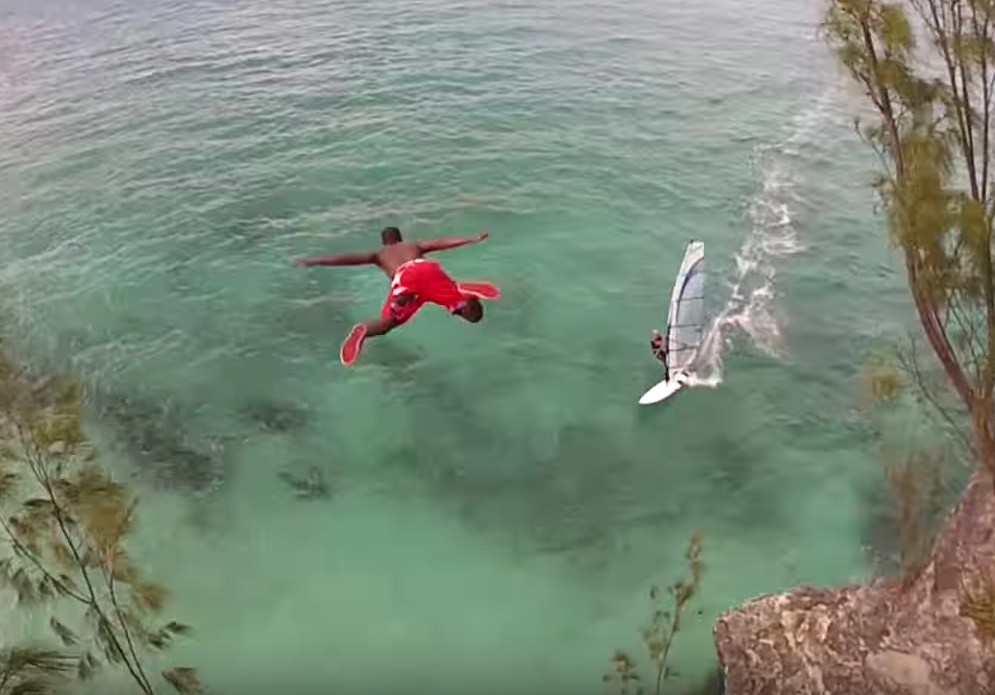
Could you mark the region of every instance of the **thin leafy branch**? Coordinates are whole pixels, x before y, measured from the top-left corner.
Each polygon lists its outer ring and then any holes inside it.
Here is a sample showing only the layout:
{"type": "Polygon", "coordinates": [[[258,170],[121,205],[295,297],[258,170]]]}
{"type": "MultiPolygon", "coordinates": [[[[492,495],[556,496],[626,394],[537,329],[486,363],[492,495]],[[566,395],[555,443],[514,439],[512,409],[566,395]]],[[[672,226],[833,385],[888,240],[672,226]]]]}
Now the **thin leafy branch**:
{"type": "MultiPolygon", "coordinates": [[[[652,694],[661,695],[664,682],[677,674],[670,664],[671,648],[683,625],[683,618],[691,602],[698,594],[704,568],[701,558],[701,536],[696,532],[691,535],[685,555],[688,572],[687,576],[667,587],[667,594],[670,598],[670,607],[666,608],[663,602],[663,594],[657,586],[651,586],[650,597],[653,607],[653,612],[650,624],[641,630],[641,636],[654,669],[654,682],[652,694]]],[[[603,677],[604,682],[615,684],[622,695],[643,695],[644,688],[634,659],[624,652],[616,650],[611,661],[611,671],[603,677]]]]}
{"type": "Polygon", "coordinates": [[[62,651],[24,646],[8,649],[0,650],[0,695],[46,695],[63,687],[70,681],[76,668],[77,656],[62,651]]]}
{"type": "MultiPolygon", "coordinates": [[[[168,649],[176,637],[190,633],[188,625],[158,618],[168,600],[167,590],[144,576],[129,560],[125,543],[136,522],[138,500],[122,485],[112,480],[97,464],[95,452],[85,437],[81,428],[80,391],[75,381],[60,375],[39,374],[21,367],[0,350],[0,528],[9,542],[12,553],[0,561],[0,582],[16,592],[20,605],[47,605],[54,611],[66,600],[83,609],[83,625],[74,629],[53,615],[49,625],[65,649],[75,650],[75,678],[86,680],[108,663],[124,669],[142,693],[152,695],[157,691],[145,663],[152,654],[168,649]]],[[[163,680],[182,695],[193,695],[202,691],[193,668],[175,668],[161,673],[163,680]]],[[[29,675],[29,683],[16,692],[33,692],[29,675]]],[[[4,683],[13,683],[14,673],[11,669],[4,683]]],[[[13,659],[12,664],[30,663],[13,659]]]]}
{"type": "Polygon", "coordinates": [[[610,671],[602,677],[604,682],[615,686],[617,695],[643,695],[644,689],[635,661],[624,651],[616,650],[613,654],[610,663],[610,671]]]}

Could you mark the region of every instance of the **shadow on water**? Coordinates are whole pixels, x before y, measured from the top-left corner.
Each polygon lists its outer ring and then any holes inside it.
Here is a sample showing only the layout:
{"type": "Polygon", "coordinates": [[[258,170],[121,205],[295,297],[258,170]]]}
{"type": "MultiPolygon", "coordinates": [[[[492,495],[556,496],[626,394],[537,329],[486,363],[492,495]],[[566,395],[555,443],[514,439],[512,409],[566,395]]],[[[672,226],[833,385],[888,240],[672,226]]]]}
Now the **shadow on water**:
{"type": "Polygon", "coordinates": [[[893,502],[885,485],[881,484],[866,487],[862,490],[861,499],[865,514],[861,528],[860,540],[864,554],[873,574],[877,576],[893,576],[900,568],[900,558],[899,525],[893,511],[893,502]]]}
{"type": "Polygon", "coordinates": [[[906,490],[916,490],[911,498],[899,499],[900,492],[888,481],[882,467],[882,474],[861,486],[859,494],[861,508],[864,512],[860,533],[861,546],[873,576],[892,576],[902,568],[902,537],[908,533],[909,542],[919,541],[925,544],[926,551],[931,545],[936,533],[942,528],[947,512],[956,506],[960,493],[968,483],[971,468],[955,466],[948,463],[939,472],[938,486],[933,488],[926,472],[915,474],[915,484],[906,490]],[[903,528],[901,520],[903,502],[912,516],[915,526],[903,528]]]}
{"type": "Polygon", "coordinates": [[[636,527],[654,527],[672,520],[678,512],[672,503],[659,496],[640,494],[646,461],[637,459],[625,442],[604,426],[572,423],[557,430],[552,452],[541,453],[489,426],[485,417],[473,411],[470,400],[437,378],[429,380],[422,372],[417,383],[422,390],[431,381],[434,416],[416,416],[414,443],[387,454],[381,465],[394,467],[419,481],[427,493],[449,507],[472,529],[502,534],[517,548],[534,552],[566,554],[594,569],[604,566],[616,550],[621,534],[636,527]],[[439,409],[451,414],[445,427],[438,426],[439,409]]]}
{"type": "Polygon", "coordinates": [[[527,531],[534,535],[537,549],[550,552],[610,550],[616,534],[629,527],[650,522],[655,513],[664,510],[644,508],[636,490],[641,466],[629,449],[617,436],[601,426],[585,424],[568,424],[558,430],[555,449],[551,454],[531,459],[507,498],[488,510],[487,517],[498,513],[507,517],[505,523],[514,523],[519,531],[527,531]]]}
{"type": "MultiPolygon", "coordinates": [[[[360,318],[353,307],[354,303],[343,278],[322,279],[320,288],[303,281],[280,304],[280,308],[261,321],[267,328],[259,334],[265,343],[283,342],[290,337],[309,346],[310,350],[302,354],[313,354],[316,344],[323,345],[331,341],[336,350],[348,331],[360,318]]],[[[261,348],[269,347],[264,343],[261,348]]]]}
{"type": "Polygon", "coordinates": [[[694,444],[690,454],[697,461],[706,462],[709,470],[703,472],[712,484],[716,498],[724,500],[736,500],[736,505],[727,505],[726,513],[731,513],[733,521],[742,521],[754,526],[766,523],[777,524],[773,486],[757,485],[762,482],[763,470],[762,462],[773,454],[762,441],[757,441],[755,437],[739,432],[718,430],[694,444]]]}
{"type": "MultiPolygon", "coordinates": [[[[725,382],[713,389],[705,387],[686,389],[663,402],[647,406],[635,406],[637,426],[632,443],[639,451],[654,452],[655,466],[668,470],[667,484],[668,494],[684,497],[691,495],[699,501],[694,515],[732,528],[751,527],[779,528],[785,521],[780,504],[783,490],[775,475],[779,450],[766,431],[757,428],[736,411],[752,407],[736,384],[725,382]],[[683,491],[674,487],[687,485],[683,491]]],[[[641,388],[647,389],[661,378],[661,371],[647,368],[641,388]]]]}

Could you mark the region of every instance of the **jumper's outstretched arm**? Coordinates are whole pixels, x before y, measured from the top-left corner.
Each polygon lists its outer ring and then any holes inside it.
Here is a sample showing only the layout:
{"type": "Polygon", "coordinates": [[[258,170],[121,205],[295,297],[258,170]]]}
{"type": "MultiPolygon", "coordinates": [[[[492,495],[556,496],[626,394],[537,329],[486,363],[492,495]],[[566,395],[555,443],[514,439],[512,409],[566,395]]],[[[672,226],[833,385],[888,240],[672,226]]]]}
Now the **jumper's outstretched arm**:
{"type": "Polygon", "coordinates": [[[302,258],[295,260],[296,264],[307,266],[349,266],[375,264],[377,260],[377,252],[365,252],[345,253],[302,258]]]}
{"type": "Polygon", "coordinates": [[[421,241],[417,242],[419,248],[422,252],[426,253],[451,249],[473,244],[478,243],[486,239],[490,235],[486,230],[476,235],[470,236],[462,236],[446,237],[421,241]]]}

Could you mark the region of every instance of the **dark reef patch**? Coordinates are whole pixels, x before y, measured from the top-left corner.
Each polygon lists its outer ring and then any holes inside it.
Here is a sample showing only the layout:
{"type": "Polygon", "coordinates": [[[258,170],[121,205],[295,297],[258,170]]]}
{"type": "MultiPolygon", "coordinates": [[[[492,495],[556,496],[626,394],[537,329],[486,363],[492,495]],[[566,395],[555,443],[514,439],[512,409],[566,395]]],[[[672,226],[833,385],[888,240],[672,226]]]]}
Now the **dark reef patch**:
{"type": "Polygon", "coordinates": [[[105,390],[94,395],[93,402],[95,413],[99,420],[110,425],[114,439],[122,445],[130,458],[138,464],[140,475],[163,487],[199,492],[210,491],[224,482],[228,472],[226,462],[221,452],[222,447],[205,445],[193,441],[184,422],[186,418],[182,408],[165,400],[160,401],[147,396],[105,390]]]}
{"type": "Polygon", "coordinates": [[[293,404],[264,397],[260,397],[252,400],[240,408],[241,414],[264,431],[284,434],[298,432],[307,427],[311,421],[311,414],[307,409],[293,404]]]}

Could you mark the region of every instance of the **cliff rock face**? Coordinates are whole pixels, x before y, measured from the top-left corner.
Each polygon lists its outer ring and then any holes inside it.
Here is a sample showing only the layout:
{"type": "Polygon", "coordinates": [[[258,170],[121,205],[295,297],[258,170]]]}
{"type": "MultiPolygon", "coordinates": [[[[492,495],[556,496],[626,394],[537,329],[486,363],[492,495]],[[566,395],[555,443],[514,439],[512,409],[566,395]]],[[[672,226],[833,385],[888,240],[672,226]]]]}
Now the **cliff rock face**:
{"type": "Polygon", "coordinates": [[[726,695],[995,695],[995,500],[991,479],[978,473],[972,478],[934,546],[929,564],[920,577],[905,589],[892,579],[867,585],[827,589],[803,588],[776,595],[762,596],[720,616],[715,627],[715,642],[725,675],[726,695]],[[979,630],[977,619],[988,626],[979,630]]]}

